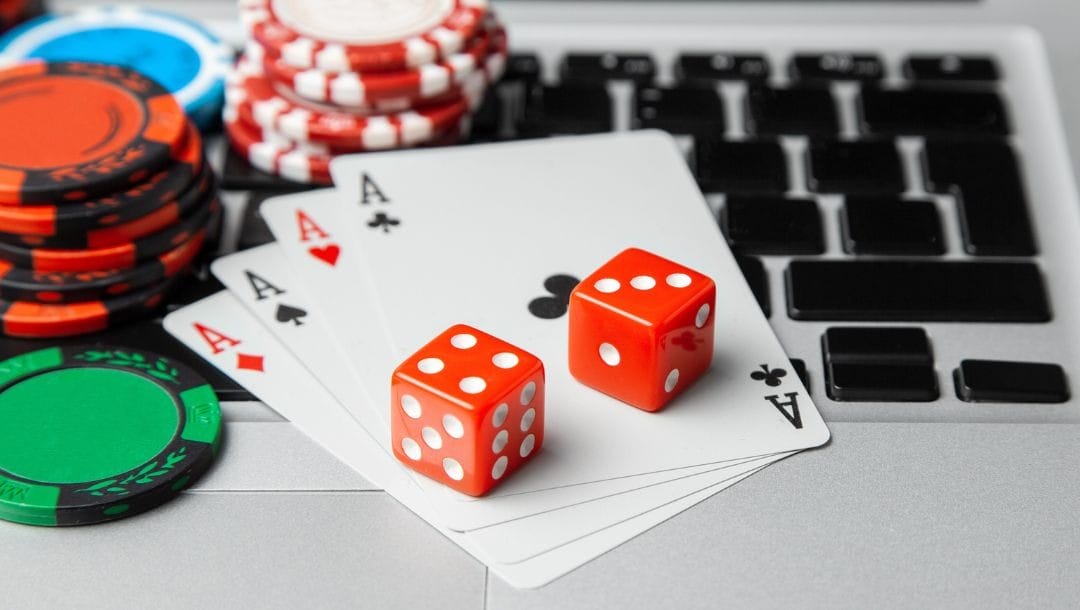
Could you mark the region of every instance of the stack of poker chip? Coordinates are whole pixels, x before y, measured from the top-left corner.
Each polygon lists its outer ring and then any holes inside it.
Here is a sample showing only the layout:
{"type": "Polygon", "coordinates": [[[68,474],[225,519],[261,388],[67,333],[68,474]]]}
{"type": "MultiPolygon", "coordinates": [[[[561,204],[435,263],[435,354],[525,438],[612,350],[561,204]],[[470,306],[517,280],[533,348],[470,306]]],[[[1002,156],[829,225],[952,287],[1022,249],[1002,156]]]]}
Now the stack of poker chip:
{"type": "Polygon", "coordinates": [[[250,40],[227,82],[225,128],[233,149],[258,170],[303,183],[330,184],[329,163],[336,156],[360,152],[454,143],[467,134],[470,120],[490,84],[501,78],[508,52],[506,32],[485,0],[460,0],[383,2],[363,1],[344,3],[337,0],[240,0],[240,12],[250,40]]]}
{"type": "Polygon", "coordinates": [[[0,0],[0,32],[15,26],[26,20],[40,15],[45,12],[45,4],[44,0],[0,0]]]}
{"type": "Polygon", "coordinates": [[[136,70],[162,84],[176,97],[201,129],[216,127],[220,118],[223,101],[225,75],[233,61],[234,51],[198,23],[174,14],[127,5],[85,6],[67,14],[51,14],[29,21],[0,38],[0,61],[11,64],[33,59],[49,61],[80,61],[120,65],[136,70]]]}
{"type": "Polygon", "coordinates": [[[0,331],[10,337],[59,337],[94,332],[155,311],[206,244],[214,239],[222,216],[214,174],[204,161],[202,137],[173,95],[153,80],[127,68],[95,63],[33,61],[0,70],[0,331]]]}

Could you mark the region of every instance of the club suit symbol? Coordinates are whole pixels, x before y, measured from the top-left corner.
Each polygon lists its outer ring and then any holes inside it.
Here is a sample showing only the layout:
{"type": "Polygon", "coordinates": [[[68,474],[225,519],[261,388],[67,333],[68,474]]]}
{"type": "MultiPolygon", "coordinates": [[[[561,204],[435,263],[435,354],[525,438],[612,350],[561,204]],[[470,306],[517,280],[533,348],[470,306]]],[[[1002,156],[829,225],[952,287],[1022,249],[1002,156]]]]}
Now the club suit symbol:
{"type": "Polygon", "coordinates": [[[383,228],[382,229],[384,233],[390,233],[391,228],[399,226],[402,222],[399,220],[391,217],[383,212],[377,212],[372,219],[367,224],[370,228],[375,229],[383,228]]]}
{"type": "Polygon", "coordinates": [[[787,371],[781,368],[771,369],[766,363],[759,366],[761,370],[756,370],[749,376],[756,381],[762,381],[770,387],[775,387],[781,385],[783,378],[787,376],[787,371]]]}
{"type": "Polygon", "coordinates": [[[544,296],[533,299],[528,306],[529,311],[536,317],[549,320],[561,318],[567,313],[570,296],[573,290],[581,281],[575,277],[561,274],[549,277],[544,283],[544,288],[553,296],[544,296]]]}

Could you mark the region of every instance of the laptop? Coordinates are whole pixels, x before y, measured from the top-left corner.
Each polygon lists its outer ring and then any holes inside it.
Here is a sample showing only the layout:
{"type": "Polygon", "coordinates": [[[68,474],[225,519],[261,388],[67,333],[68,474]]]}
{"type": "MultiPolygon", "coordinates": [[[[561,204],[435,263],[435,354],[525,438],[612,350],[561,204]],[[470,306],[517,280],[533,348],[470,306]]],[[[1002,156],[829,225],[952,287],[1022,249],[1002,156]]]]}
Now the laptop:
{"type": "MultiPolygon", "coordinates": [[[[1068,151],[1080,148],[1080,79],[1075,70],[1080,5],[1067,0],[589,2],[501,0],[496,4],[510,29],[514,53],[506,78],[491,92],[475,120],[472,143],[654,127],[674,132],[769,321],[804,377],[834,436],[829,446],[779,463],[538,590],[514,590],[369,482],[347,468],[229,380],[203,369],[223,399],[227,424],[225,457],[186,497],[134,519],[79,529],[4,528],[5,607],[244,607],[517,609],[1074,607],[1080,596],[1080,531],[1070,522],[1080,504],[1080,199],[1075,186],[1080,164],[1068,151]]],[[[258,245],[272,239],[257,212],[262,200],[300,188],[256,172],[216,143],[229,214],[221,252],[258,245]]],[[[191,15],[238,45],[242,38],[231,0],[185,0],[142,3],[191,15]]],[[[151,321],[111,331],[105,339],[196,360],[151,321]]],[[[188,303],[222,288],[205,273],[177,299],[188,303]]],[[[4,354],[25,350],[29,344],[5,339],[4,354]]]]}

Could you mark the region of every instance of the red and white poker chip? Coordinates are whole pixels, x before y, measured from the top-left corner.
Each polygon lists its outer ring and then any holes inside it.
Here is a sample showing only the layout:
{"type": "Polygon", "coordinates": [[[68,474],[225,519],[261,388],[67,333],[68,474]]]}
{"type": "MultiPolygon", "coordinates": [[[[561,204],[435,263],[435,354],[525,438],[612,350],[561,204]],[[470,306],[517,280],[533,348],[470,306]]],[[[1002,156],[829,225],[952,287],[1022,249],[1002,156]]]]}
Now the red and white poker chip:
{"type": "Polygon", "coordinates": [[[269,138],[240,119],[231,108],[226,108],[224,127],[230,144],[234,151],[245,159],[255,168],[261,171],[301,183],[332,185],[329,167],[332,155],[314,150],[283,139],[269,138]]]}
{"type": "MultiPolygon", "coordinates": [[[[224,123],[226,134],[233,149],[257,169],[264,172],[301,183],[331,185],[330,166],[333,159],[344,154],[350,154],[357,151],[339,149],[322,144],[296,141],[272,129],[261,129],[244,121],[232,108],[227,108],[224,123]]],[[[470,117],[466,115],[456,124],[452,125],[444,132],[438,133],[419,146],[442,146],[456,143],[468,133],[470,117]]]]}
{"type": "Polygon", "coordinates": [[[459,92],[466,79],[476,71],[483,69],[487,57],[494,53],[506,54],[507,40],[505,30],[500,26],[485,32],[472,41],[464,52],[455,54],[441,61],[420,67],[393,72],[330,72],[316,68],[301,69],[288,65],[281,56],[265,53],[263,48],[255,44],[249,45],[246,53],[252,61],[261,62],[268,77],[276,83],[286,87],[304,99],[352,107],[372,107],[378,104],[400,100],[415,105],[459,92]]]}
{"type": "Polygon", "coordinates": [[[391,2],[376,0],[240,0],[241,19],[254,39],[289,65],[300,69],[316,68],[330,72],[370,72],[404,70],[434,63],[462,51],[481,29],[489,9],[488,0],[395,0],[391,2]]]}
{"type": "Polygon", "coordinates": [[[433,106],[389,114],[363,116],[339,109],[290,98],[288,93],[275,87],[255,63],[242,59],[230,77],[226,95],[229,106],[234,108],[243,121],[261,128],[276,131],[295,141],[322,143],[342,149],[357,151],[381,150],[415,145],[429,140],[459,121],[469,110],[469,103],[463,98],[433,106]]]}

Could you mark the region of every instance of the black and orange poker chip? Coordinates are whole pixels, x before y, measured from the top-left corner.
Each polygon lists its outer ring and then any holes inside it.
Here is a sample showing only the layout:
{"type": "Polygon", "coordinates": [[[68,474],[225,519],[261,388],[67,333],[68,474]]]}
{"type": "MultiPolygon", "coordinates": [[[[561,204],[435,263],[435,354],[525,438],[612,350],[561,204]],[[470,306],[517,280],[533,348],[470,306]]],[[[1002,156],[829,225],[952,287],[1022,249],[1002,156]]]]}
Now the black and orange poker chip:
{"type": "Polygon", "coordinates": [[[31,338],[53,338],[74,336],[99,332],[123,323],[149,316],[160,310],[170,292],[177,283],[173,277],[151,286],[111,299],[64,304],[47,304],[23,301],[0,301],[0,322],[3,334],[10,337],[31,338]]]}
{"type": "Polygon", "coordinates": [[[211,227],[203,227],[189,240],[172,250],[129,269],[75,272],[37,272],[21,269],[5,262],[0,262],[0,300],[7,302],[33,302],[43,304],[62,304],[109,300],[139,290],[180,275],[193,263],[201,252],[211,227]]]}
{"type": "MultiPolygon", "coordinates": [[[[182,191],[172,193],[167,200],[155,200],[144,215],[111,226],[81,231],[70,231],[50,237],[19,235],[0,231],[0,244],[8,244],[30,248],[61,249],[84,249],[93,250],[111,247],[134,241],[166,229],[189,215],[199,206],[206,203],[209,195],[216,190],[216,180],[210,167],[205,165],[196,180],[188,183],[182,191]]],[[[0,220],[0,229],[4,226],[0,220]]]]}
{"type": "Polygon", "coordinates": [[[188,121],[182,107],[164,87],[138,72],[118,66],[78,62],[51,62],[31,61],[0,70],[0,206],[78,201],[132,188],[162,170],[186,142],[188,121]]]}
{"type": "Polygon", "coordinates": [[[22,268],[39,272],[76,272],[115,269],[131,269],[139,263],[168,251],[191,239],[200,228],[208,224],[212,216],[220,215],[221,204],[216,197],[208,200],[179,222],[157,233],[132,241],[97,249],[70,250],[64,249],[30,248],[0,242],[0,259],[22,268]]]}
{"type": "Polygon", "coordinates": [[[0,205],[0,239],[32,246],[45,246],[63,242],[65,237],[103,230],[144,217],[168,202],[174,200],[189,187],[203,169],[203,141],[198,131],[192,123],[184,145],[166,167],[143,182],[132,186],[127,190],[81,201],[50,205],[24,205],[20,206],[0,205]]]}
{"type": "Polygon", "coordinates": [[[175,99],[153,80],[126,68],[91,63],[34,61],[0,70],[0,334],[24,338],[52,338],[92,333],[156,313],[216,238],[223,216],[214,173],[204,158],[203,139],[175,99]]]}

